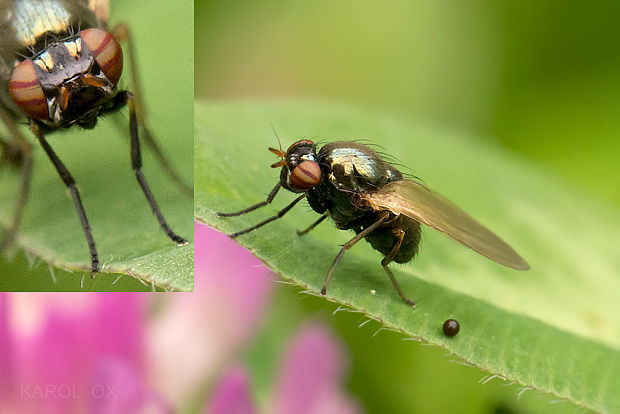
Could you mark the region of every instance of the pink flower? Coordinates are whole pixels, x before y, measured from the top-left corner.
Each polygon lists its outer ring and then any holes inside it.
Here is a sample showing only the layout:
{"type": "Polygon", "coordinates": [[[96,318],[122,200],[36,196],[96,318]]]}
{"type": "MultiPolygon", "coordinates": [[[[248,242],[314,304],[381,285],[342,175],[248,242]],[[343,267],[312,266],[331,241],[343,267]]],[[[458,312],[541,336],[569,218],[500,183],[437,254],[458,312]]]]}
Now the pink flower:
{"type": "MultiPolygon", "coordinates": [[[[218,311],[211,323],[213,327],[213,336],[219,349],[224,344],[228,345],[217,354],[220,363],[214,374],[223,372],[216,381],[207,405],[207,412],[214,414],[251,414],[259,411],[251,396],[251,379],[245,368],[236,358],[242,349],[248,346],[257,329],[266,305],[267,292],[273,287],[272,279],[267,276],[267,269],[244,249],[224,235],[204,226],[197,225],[195,229],[196,251],[196,282],[208,292],[212,292],[212,300],[218,311]]],[[[352,414],[360,411],[355,403],[345,392],[342,387],[345,371],[345,357],[341,346],[331,332],[322,324],[310,322],[303,325],[285,348],[270,401],[263,402],[269,413],[282,414],[294,413],[305,414],[352,414]]]]}
{"type": "MultiPolygon", "coordinates": [[[[326,327],[318,323],[310,322],[301,327],[288,346],[282,359],[278,376],[267,412],[277,414],[295,413],[300,414],[354,414],[360,412],[359,407],[343,389],[342,385],[345,372],[343,353],[340,345],[326,327]]],[[[216,386],[206,412],[212,414],[250,414],[256,412],[256,404],[252,402],[249,375],[242,366],[235,366],[227,371],[216,386]]]]}
{"type": "Polygon", "coordinates": [[[331,332],[323,325],[316,323],[306,323],[299,330],[293,338],[286,351],[280,367],[278,380],[274,391],[273,408],[273,413],[324,414],[351,414],[359,412],[358,407],[344,391],[342,386],[345,372],[345,361],[343,349],[331,332]]]}
{"type": "Polygon", "coordinates": [[[232,360],[252,337],[259,324],[273,283],[268,270],[255,258],[224,235],[197,224],[195,236],[203,241],[196,255],[198,271],[194,293],[156,294],[122,293],[0,294],[0,413],[110,413],[171,412],[171,407],[190,405],[197,395],[204,395],[204,384],[214,379],[227,361],[232,360]],[[157,311],[149,313],[149,306],[157,311]]]}
{"type": "Polygon", "coordinates": [[[161,315],[150,322],[147,335],[148,350],[153,366],[157,388],[163,390],[166,399],[175,403],[177,407],[195,396],[197,384],[213,381],[223,367],[246,346],[260,325],[264,311],[268,304],[269,294],[274,284],[269,271],[259,260],[224,234],[195,222],[195,291],[191,293],[176,293],[165,298],[161,315]]]}
{"type": "MultiPolygon", "coordinates": [[[[218,384],[210,407],[217,412],[255,412],[255,406],[249,394],[249,378],[237,361],[239,354],[250,345],[266,310],[273,281],[267,268],[249,253],[224,235],[201,225],[196,225],[196,269],[195,292],[166,295],[127,293],[0,294],[0,414],[17,413],[68,414],[77,413],[114,414],[167,413],[205,401],[205,384],[218,384]],[[233,362],[238,368],[226,370],[233,362]]],[[[344,368],[342,351],[331,334],[320,324],[307,324],[295,337],[285,354],[269,405],[269,412],[281,413],[296,412],[303,413],[358,412],[356,406],[341,389],[344,368]]]]}
{"type": "Polygon", "coordinates": [[[153,391],[147,380],[143,355],[143,295],[132,293],[115,294],[105,293],[83,294],[79,293],[49,294],[26,293],[12,294],[0,294],[0,367],[2,375],[0,395],[0,413],[129,413],[137,413],[149,409],[156,413],[170,412],[157,394],[153,391]]]}
{"type": "Polygon", "coordinates": [[[214,390],[212,398],[208,405],[207,413],[216,414],[252,414],[256,412],[254,403],[250,394],[250,386],[249,375],[243,366],[239,365],[229,369],[222,377],[214,390]]]}

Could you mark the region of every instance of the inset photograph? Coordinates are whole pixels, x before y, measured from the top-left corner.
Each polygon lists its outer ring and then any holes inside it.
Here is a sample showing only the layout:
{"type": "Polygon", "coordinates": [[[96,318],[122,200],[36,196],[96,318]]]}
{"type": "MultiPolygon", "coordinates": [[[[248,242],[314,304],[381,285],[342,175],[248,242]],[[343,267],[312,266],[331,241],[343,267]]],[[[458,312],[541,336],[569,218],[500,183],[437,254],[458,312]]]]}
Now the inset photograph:
{"type": "Polygon", "coordinates": [[[15,0],[0,2],[0,250],[0,291],[193,291],[193,64],[193,3],[184,2],[99,0],[15,0]]]}

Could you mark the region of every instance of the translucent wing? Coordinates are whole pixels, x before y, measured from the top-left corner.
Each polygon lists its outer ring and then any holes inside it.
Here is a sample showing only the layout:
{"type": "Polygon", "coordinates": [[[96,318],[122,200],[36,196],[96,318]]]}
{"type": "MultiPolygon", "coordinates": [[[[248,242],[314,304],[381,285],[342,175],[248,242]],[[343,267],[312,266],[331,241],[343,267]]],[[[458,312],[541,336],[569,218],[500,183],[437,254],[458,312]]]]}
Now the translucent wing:
{"type": "Polygon", "coordinates": [[[361,198],[378,210],[389,210],[397,214],[402,214],[427,225],[439,231],[488,258],[503,265],[519,270],[529,270],[529,264],[507,244],[496,235],[441,195],[416,182],[405,179],[400,181],[391,182],[376,192],[364,195],[361,198]]]}

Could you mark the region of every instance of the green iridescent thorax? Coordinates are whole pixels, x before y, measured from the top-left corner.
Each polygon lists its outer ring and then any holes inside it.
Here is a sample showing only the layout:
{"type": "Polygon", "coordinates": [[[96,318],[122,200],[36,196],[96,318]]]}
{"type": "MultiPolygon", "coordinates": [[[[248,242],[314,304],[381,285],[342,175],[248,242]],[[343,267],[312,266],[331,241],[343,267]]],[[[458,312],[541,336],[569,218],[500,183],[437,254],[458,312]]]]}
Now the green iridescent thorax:
{"type": "Polygon", "coordinates": [[[96,27],[97,23],[96,18],[84,0],[13,0],[0,5],[0,24],[3,36],[10,37],[2,42],[5,46],[12,41],[21,54],[28,55],[24,50],[41,50],[49,42],[46,36],[51,35],[55,40],[89,27],[96,27]]]}
{"type": "Polygon", "coordinates": [[[384,160],[374,151],[367,146],[351,142],[333,142],[322,147],[318,155],[318,161],[327,174],[326,178],[339,190],[356,192],[365,191],[372,191],[384,186],[387,182],[402,179],[402,174],[395,168],[384,160]]]}
{"type": "Polygon", "coordinates": [[[37,1],[27,0],[15,0],[13,7],[15,14],[13,20],[13,24],[17,41],[22,45],[27,46],[34,46],[38,38],[46,32],[59,33],[67,31],[69,24],[70,15],[63,3],[59,0],[41,0],[37,1]]]}

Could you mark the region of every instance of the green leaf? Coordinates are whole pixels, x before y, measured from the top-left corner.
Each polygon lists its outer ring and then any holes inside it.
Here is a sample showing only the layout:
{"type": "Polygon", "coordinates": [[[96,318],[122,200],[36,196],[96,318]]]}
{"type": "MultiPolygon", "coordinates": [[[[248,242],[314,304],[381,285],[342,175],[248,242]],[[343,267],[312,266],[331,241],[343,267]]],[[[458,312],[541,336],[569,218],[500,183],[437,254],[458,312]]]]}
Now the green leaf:
{"type": "MultiPolygon", "coordinates": [[[[384,151],[398,158],[405,171],[416,175],[501,236],[530,262],[531,270],[524,273],[500,266],[430,229],[425,229],[420,255],[410,264],[391,267],[405,292],[418,303],[414,310],[401,301],[380,266],[381,255],[362,242],[346,253],[330,283],[326,298],[361,311],[391,328],[448,350],[464,361],[506,380],[554,394],[575,403],[602,412],[620,411],[620,306],[618,302],[620,257],[617,250],[620,225],[617,212],[596,203],[583,191],[562,181],[527,160],[519,158],[486,141],[405,121],[381,113],[324,103],[284,102],[197,103],[195,117],[195,217],[225,232],[239,231],[269,216],[295,198],[293,194],[281,192],[272,205],[240,217],[218,218],[217,211],[235,211],[264,199],[280,175],[268,166],[278,159],[265,148],[278,145],[269,124],[273,124],[285,147],[303,137],[323,141],[361,139],[381,145],[384,151]],[[453,339],[443,335],[441,325],[450,317],[460,321],[462,331],[453,339]]],[[[296,235],[295,230],[304,228],[319,217],[302,203],[282,219],[236,239],[275,271],[311,292],[318,293],[339,246],[354,235],[324,223],[304,238],[296,235]]]]}
{"type": "MultiPolygon", "coordinates": [[[[160,228],[137,182],[130,163],[128,109],[124,108],[119,112],[102,117],[92,132],[76,127],[50,134],[47,139],[77,181],[104,269],[93,281],[88,281],[84,289],[113,290],[162,288],[187,291],[193,289],[193,243],[178,248],[160,228]],[[144,280],[148,286],[137,283],[114,283],[120,274],[144,280]]],[[[193,72],[191,63],[193,54],[193,9],[191,3],[179,5],[163,0],[155,0],[145,7],[142,2],[115,1],[111,6],[111,27],[120,21],[128,22],[136,45],[137,57],[150,127],[171,162],[189,184],[192,180],[193,104],[193,72]]],[[[80,281],[91,264],[88,247],[73,203],[53,166],[29,131],[23,127],[24,136],[32,140],[35,156],[32,189],[16,245],[30,255],[56,268],[75,272],[61,279],[69,279],[66,284],[50,284],[49,271],[38,272],[44,280],[33,279],[33,273],[23,265],[20,270],[0,258],[0,274],[4,277],[10,267],[11,278],[2,278],[1,287],[5,290],[81,290],[80,281]]],[[[192,199],[178,189],[143,142],[143,170],[165,217],[174,231],[191,240],[193,235],[192,199]]],[[[17,195],[19,175],[15,170],[1,168],[0,173],[0,238],[11,220],[17,195]]],[[[125,47],[125,70],[119,88],[130,88],[128,51],[125,47]]]]}

